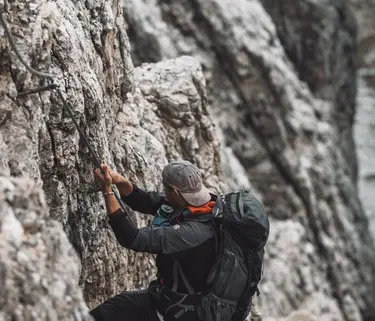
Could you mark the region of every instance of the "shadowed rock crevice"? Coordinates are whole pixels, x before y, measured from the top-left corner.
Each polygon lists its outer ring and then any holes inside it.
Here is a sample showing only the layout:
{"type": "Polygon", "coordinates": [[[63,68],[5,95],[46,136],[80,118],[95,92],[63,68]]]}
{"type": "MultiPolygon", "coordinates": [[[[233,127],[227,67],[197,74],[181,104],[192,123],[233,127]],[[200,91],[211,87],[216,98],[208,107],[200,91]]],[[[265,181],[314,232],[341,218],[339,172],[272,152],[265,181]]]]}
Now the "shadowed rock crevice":
{"type": "Polygon", "coordinates": [[[296,3],[284,3],[280,1],[261,0],[263,4],[275,23],[278,36],[283,45],[290,60],[294,65],[301,79],[306,82],[314,95],[321,99],[329,100],[334,103],[331,112],[331,125],[337,128],[340,141],[340,146],[350,167],[354,185],[357,180],[357,165],[354,151],[355,147],[351,128],[354,121],[356,89],[356,78],[352,76],[356,73],[355,63],[357,50],[356,43],[357,31],[353,13],[350,9],[348,3],[344,1],[313,3],[309,1],[303,1],[296,3]]]}

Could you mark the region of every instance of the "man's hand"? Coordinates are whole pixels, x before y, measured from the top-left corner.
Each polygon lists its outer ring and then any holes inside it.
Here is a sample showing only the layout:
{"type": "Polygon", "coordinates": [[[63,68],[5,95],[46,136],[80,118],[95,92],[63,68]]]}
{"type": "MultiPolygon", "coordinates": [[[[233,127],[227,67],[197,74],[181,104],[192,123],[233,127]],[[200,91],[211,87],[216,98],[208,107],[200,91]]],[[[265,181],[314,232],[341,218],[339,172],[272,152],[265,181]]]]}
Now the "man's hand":
{"type": "Polygon", "coordinates": [[[112,177],[111,176],[111,172],[107,164],[102,164],[102,170],[99,168],[95,169],[94,174],[96,179],[102,184],[103,188],[103,194],[105,198],[105,201],[108,215],[111,215],[117,212],[120,208],[118,201],[116,199],[111,186],[114,181],[112,177]]]}
{"type": "Polygon", "coordinates": [[[118,173],[114,171],[110,170],[109,169],[109,173],[112,179],[112,183],[118,185],[116,184],[126,183],[128,180],[124,177],[118,173]]]}
{"type": "Polygon", "coordinates": [[[109,165],[104,164],[103,163],[102,168],[104,172],[103,174],[100,168],[95,169],[94,174],[96,179],[102,184],[104,188],[107,188],[111,186],[113,182],[113,180],[110,174],[110,170],[108,166],[109,165]]]}
{"type": "Polygon", "coordinates": [[[110,189],[111,185],[112,184],[116,184],[118,188],[121,195],[123,196],[127,196],[133,191],[133,187],[129,180],[124,177],[116,172],[109,169],[108,165],[103,163],[102,167],[104,171],[104,175],[102,174],[100,169],[95,169],[94,173],[97,180],[102,183],[104,189],[110,189]]]}

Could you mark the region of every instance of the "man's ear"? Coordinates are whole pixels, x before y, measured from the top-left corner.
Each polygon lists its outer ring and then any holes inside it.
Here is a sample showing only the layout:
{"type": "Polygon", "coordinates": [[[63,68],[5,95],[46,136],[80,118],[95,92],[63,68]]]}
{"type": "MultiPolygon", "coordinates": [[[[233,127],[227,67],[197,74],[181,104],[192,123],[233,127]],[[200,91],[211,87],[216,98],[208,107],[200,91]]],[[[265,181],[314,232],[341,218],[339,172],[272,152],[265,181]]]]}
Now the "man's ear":
{"type": "Polygon", "coordinates": [[[180,191],[176,190],[173,190],[177,193],[175,195],[177,200],[178,200],[181,206],[186,206],[187,204],[186,200],[185,200],[180,191]]]}
{"type": "Polygon", "coordinates": [[[174,189],[172,189],[172,194],[173,192],[174,197],[178,198],[182,197],[182,196],[178,190],[174,189]]]}

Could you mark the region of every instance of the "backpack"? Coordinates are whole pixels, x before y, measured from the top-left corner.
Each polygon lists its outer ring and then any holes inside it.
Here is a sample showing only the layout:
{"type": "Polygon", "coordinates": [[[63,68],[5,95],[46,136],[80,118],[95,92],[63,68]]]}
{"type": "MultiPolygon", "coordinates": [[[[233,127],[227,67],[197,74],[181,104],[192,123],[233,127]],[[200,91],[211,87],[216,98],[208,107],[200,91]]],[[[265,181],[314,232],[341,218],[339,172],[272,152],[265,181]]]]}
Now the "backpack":
{"type": "MultiPolygon", "coordinates": [[[[161,312],[170,320],[177,320],[182,321],[191,320],[191,315],[197,315],[201,321],[243,321],[250,311],[252,297],[258,290],[258,284],[261,278],[264,249],[269,233],[269,221],[260,202],[248,190],[241,190],[237,192],[218,196],[215,204],[212,213],[192,216],[186,211],[183,220],[213,221],[217,231],[216,251],[217,255],[216,259],[207,278],[207,284],[208,290],[204,293],[195,293],[182,268],[176,259],[173,264],[174,285],[172,289],[165,287],[160,288],[157,280],[148,290],[165,310],[161,312]],[[187,289],[189,294],[180,294],[176,292],[179,274],[187,289]],[[163,302],[166,297],[168,302],[163,302]]],[[[168,220],[172,225],[177,222],[168,220]]]]}
{"type": "Polygon", "coordinates": [[[237,192],[219,196],[213,209],[213,218],[218,230],[218,255],[214,265],[207,279],[210,290],[203,297],[197,308],[198,317],[203,321],[243,321],[250,311],[252,297],[256,291],[259,295],[258,284],[262,275],[262,264],[264,252],[264,247],[267,241],[269,233],[269,221],[261,203],[248,190],[241,190],[237,192]]]}

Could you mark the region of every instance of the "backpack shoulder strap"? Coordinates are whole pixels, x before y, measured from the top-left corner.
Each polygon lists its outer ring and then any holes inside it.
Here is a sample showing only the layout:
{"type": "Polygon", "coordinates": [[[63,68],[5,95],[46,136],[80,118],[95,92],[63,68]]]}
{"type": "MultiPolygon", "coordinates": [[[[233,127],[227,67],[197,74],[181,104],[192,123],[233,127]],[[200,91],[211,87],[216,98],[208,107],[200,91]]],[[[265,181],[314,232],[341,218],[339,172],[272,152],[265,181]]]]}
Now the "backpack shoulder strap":
{"type": "Polygon", "coordinates": [[[178,267],[176,259],[174,259],[173,264],[173,283],[172,290],[173,292],[177,292],[179,280],[178,273],[178,267]]]}
{"type": "Polygon", "coordinates": [[[217,231],[215,234],[215,238],[216,244],[215,242],[216,257],[215,261],[209,273],[206,281],[207,285],[210,285],[213,281],[216,275],[217,271],[218,268],[221,261],[221,255],[223,251],[224,244],[223,239],[223,235],[222,224],[219,223],[218,228],[217,226],[217,231]]]}
{"type": "Polygon", "coordinates": [[[225,195],[218,195],[216,202],[213,208],[212,217],[211,217],[215,231],[215,246],[216,258],[214,263],[210,271],[206,280],[207,285],[212,284],[216,275],[218,267],[219,267],[224,246],[223,238],[223,226],[221,220],[224,211],[225,199],[225,195]]]}
{"type": "Polygon", "coordinates": [[[178,284],[178,275],[180,275],[181,279],[185,286],[189,294],[194,294],[195,292],[193,288],[187,278],[181,266],[177,260],[175,259],[174,258],[173,265],[173,285],[172,290],[173,292],[177,292],[178,284]]]}

